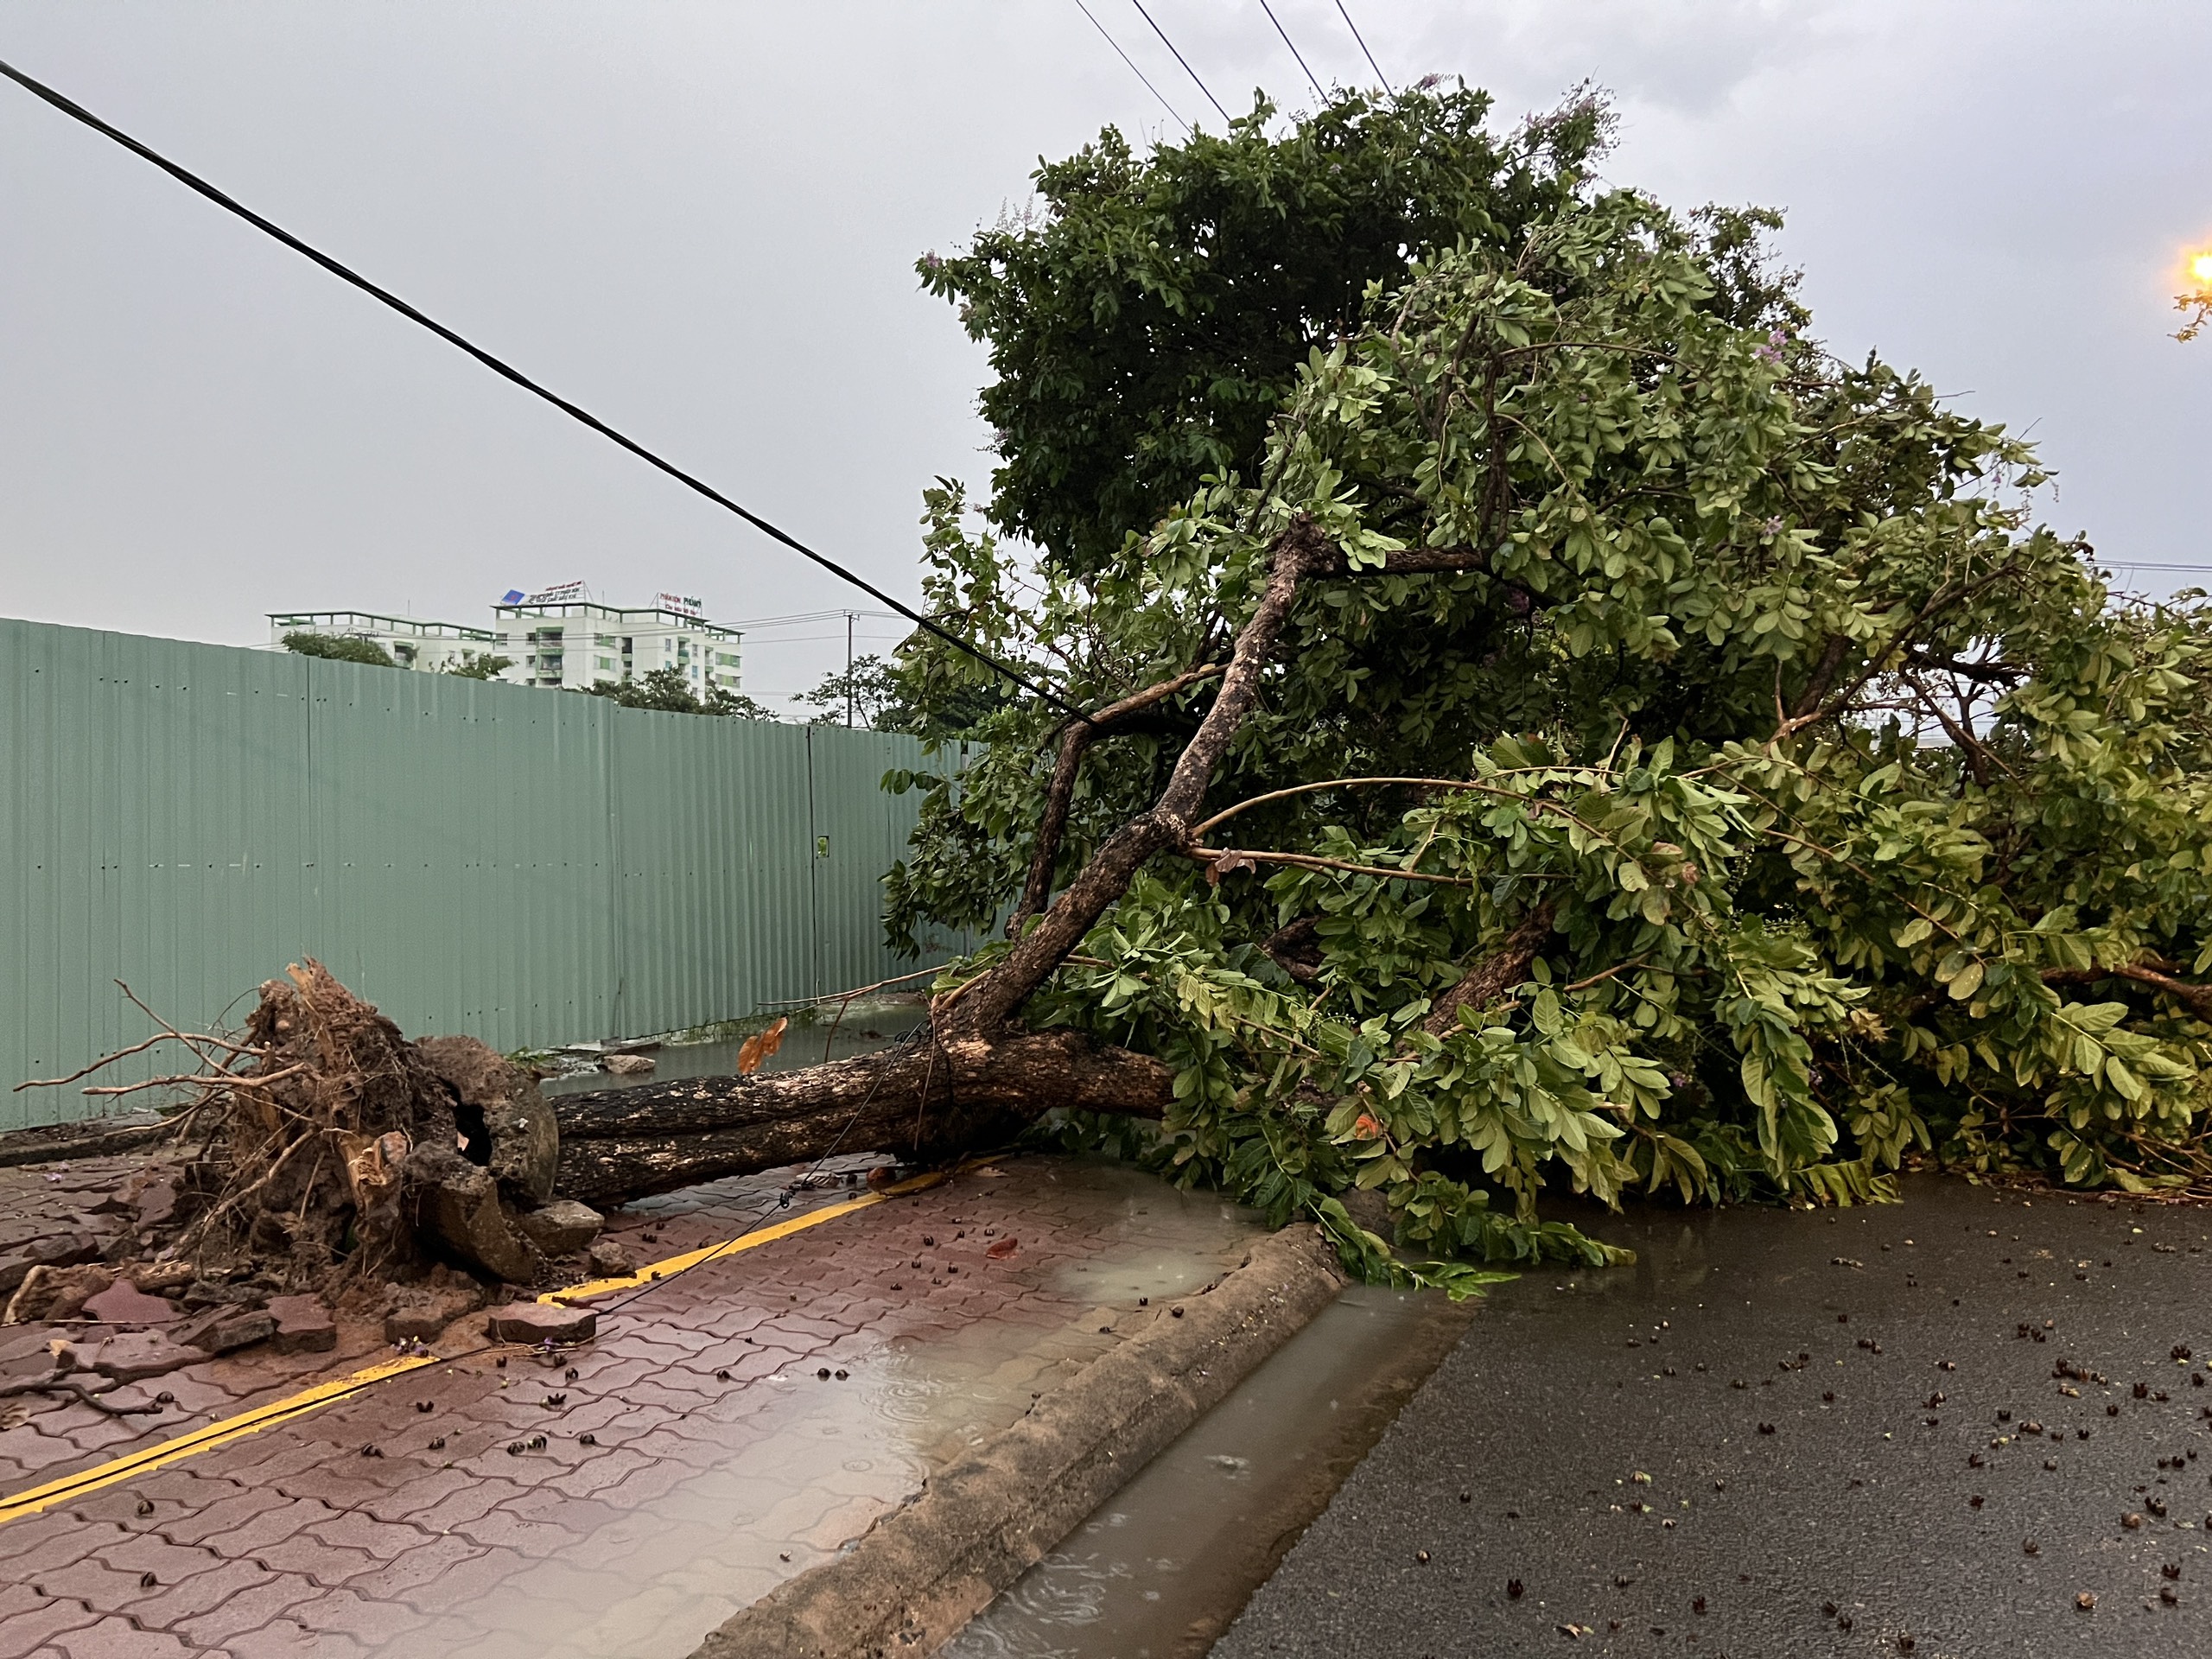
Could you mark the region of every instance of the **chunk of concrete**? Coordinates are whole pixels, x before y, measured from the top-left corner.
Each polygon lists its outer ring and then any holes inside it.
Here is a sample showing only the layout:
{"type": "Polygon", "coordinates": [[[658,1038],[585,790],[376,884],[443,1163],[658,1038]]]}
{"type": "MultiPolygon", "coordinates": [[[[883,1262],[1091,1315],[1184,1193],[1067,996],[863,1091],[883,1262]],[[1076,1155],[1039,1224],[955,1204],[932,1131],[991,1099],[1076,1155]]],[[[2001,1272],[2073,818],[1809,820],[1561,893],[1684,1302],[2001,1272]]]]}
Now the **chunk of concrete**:
{"type": "Polygon", "coordinates": [[[274,1316],[264,1310],[227,1308],[213,1310],[176,1330],[176,1339],[183,1344],[199,1349],[207,1355],[222,1355],[267,1340],[275,1335],[278,1323],[274,1316]]]}
{"type": "Polygon", "coordinates": [[[535,1074],[515,1065],[479,1039],[470,1037],[435,1037],[418,1039],[416,1048],[464,1105],[480,1113],[491,1143],[488,1166],[505,1190],[522,1205],[540,1205],[551,1198],[559,1154],[556,1116],[540,1096],[535,1074]]]}
{"type": "Polygon", "coordinates": [[[410,1176],[421,1184],[419,1213],[423,1223],[464,1263],[508,1282],[528,1283],[537,1276],[542,1260],[526,1236],[515,1227],[499,1202],[499,1185],[491,1171],[465,1160],[448,1148],[421,1147],[407,1160],[410,1176]]]}
{"type": "Polygon", "coordinates": [[[486,1325],[487,1334],[493,1341],[521,1343],[535,1345],[550,1341],[561,1346],[588,1340],[596,1334],[596,1313],[593,1309],[532,1302],[505,1305],[493,1310],[486,1325]]]}
{"type": "Polygon", "coordinates": [[[636,1076],[651,1074],[656,1070],[656,1063],[652,1057],[641,1054],[617,1053],[607,1056],[602,1062],[603,1069],[608,1073],[619,1076],[636,1076]]]}
{"type": "Polygon", "coordinates": [[[539,1250],[550,1257],[568,1255],[584,1249],[594,1240],[605,1224],[601,1213],[574,1199],[559,1199],[519,1216],[516,1224],[539,1250]]]}
{"type": "Polygon", "coordinates": [[[178,1344],[165,1333],[148,1331],[117,1335],[87,1350],[78,1350],[78,1365],[125,1383],[158,1376],[204,1361],[210,1356],[204,1351],[178,1344]]]}
{"type": "Polygon", "coordinates": [[[112,1286],[85,1299],[82,1311],[85,1315],[107,1324],[138,1325],[169,1323],[181,1317],[181,1311],[176,1305],[159,1297],[147,1294],[128,1278],[118,1280],[112,1286]]]}
{"type": "Polygon", "coordinates": [[[618,1278],[629,1276],[637,1271],[637,1262],[632,1252],[618,1240],[600,1237],[589,1246],[587,1259],[590,1271],[600,1278],[618,1278]]]}
{"type": "Polygon", "coordinates": [[[454,1320],[479,1310],[484,1303],[481,1292],[472,1287],[423,1286],[410,1287],[385,1317],[385,1332],[387,1341],[427,1340],[438,1335],[454,1320]]]}
{"type": "Polygon", "coordinates": [[[336,1347],[337,1331],[331,1313],[316,1297],[303,1294],[271,1298],[265,1311],[276,1320],[276,1330],[270,1340],[273,1351],[282,1354],[329,1351],[336,1347]]]}

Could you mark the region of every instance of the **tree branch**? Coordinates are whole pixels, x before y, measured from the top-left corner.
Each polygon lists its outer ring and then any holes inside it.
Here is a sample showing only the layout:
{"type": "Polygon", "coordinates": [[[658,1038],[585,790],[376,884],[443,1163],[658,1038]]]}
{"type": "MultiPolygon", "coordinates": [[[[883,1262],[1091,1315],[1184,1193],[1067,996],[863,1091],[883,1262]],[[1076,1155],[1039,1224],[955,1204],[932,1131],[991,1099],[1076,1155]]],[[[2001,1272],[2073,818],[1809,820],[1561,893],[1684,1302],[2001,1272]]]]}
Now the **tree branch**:
{"type": "Polygon", "coordinates": [[[1217,875],[1248,865],[1267,862],[1371,875],[1382,879],[1411,880],[1470,887],[1478,884],[1470,878],[1432,874],[1384,866],[1366,865],[1315,855],[1238,849],[1219,849],[1192,844],[1182,849],[1188,857],[1213,865],[1217,875]]]}
{"type": "Polygon", "coordinates": [[[1092,714],[1088,721],[1071,721],[1064,728],[1024,889],[1005,931],[1008,938],[1018,938],[1029,919],[1043,909],[1050,898],[1052,878],[1084,755],[1094,741],[1128,728],[1133,716],[1199,682],[1224,673],[1228,665],[1211,663],[1131,695],[1092,714]]]}
{"type": "Polygon", "coordinates": [[[1302,514],[1276,539],[1258,605],[1241,630],[1219,693],[1183,753],[1154,807],[1117,829],[1072,882],[996,964],[938,1010],[946,1034],[980,1035],[1006,1023],[1122,893],[1142,864],[1160,851],[1183,843],[1220,761],[1257,701],[1262,676],[1287,626],[1301,580],[1324,566],[1334,550],[1311,518],[1302,514]]]}
{"type": "Polygon", "coordinates": [[[2212,987],[2188,982],[2147,965],[2130,964],[2083,969],[2047,969],[2039,976],[2049,984],[2088,984],[2108,978],[2120,978],[2139,983],[2167,995],[2185,1006],[2198,1018],[2212,1022],[2212,987]]]}
{"type": "Polygon", "coordinates": [[[1829,690],[1848,653],[1851,641],[1847,635],[1835,633],[1827,639],[1808,680],[1789,712],[1792,716],[1805,715],[1818,707],[1829,690]]]}
{"type": "Polygon", "coordinates": [[[1443,1038],[1457,1027],[1459,1008],[1471,1006],[1480,1010],[1522,982],[1552,927],[1556,915],[1556,906],[1549,901],[1539,906],[1508,934],[1497,951],[1477,963],[1436,1004],[1423,1024],[1430,1034],[1443,1038]]]}
{"type": "Polygon", "coordinates": [[[1941,586],[1926,601],[1916,613],[1897,627],[1878,650],[1871,652],[1865,668],[1843,691],[1781,723],[1770,742],[1779,742],[1803,728],[1819,723],[1847,709],[1859,691],[1888,669],[1892,658],[1908,648],[1918,630],[1942,612],[1969,599],[2013,572],[2012,564],[2005,562],[1976,580],[1941,586]]]}
{"type": "Polygon", "coordinates": [[[1905,661],[1911,665],[1949,673],[1983,683],[2015,684],[2027,677],[2027,670],[2001,662],[1971,662],[1916,650],[1906,652],[1905,661]]]}

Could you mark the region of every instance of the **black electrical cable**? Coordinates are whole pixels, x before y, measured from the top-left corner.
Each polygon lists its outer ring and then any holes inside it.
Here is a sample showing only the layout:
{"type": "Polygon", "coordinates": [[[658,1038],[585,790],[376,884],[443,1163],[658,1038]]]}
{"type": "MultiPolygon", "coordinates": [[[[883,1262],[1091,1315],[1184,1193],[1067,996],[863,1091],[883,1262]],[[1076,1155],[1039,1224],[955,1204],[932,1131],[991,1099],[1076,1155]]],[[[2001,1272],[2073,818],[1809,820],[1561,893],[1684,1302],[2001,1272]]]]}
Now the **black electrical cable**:
{"type": "Polygon", "coordinates": [[[184,185],[474,358],[494,372],[529,391],[855,588],[874,597],[913,623],[1064,712],[1089,722],[1087,713],[872,584],[704,482],[339,262],[319,251],[34,78],[0,60],[0,74],[171,175],[184,185]]]}
{"type": "Polygon", "coordinates": [[[1345,7],[1344,0],[1334,0],[1338,10],[1387,93],[1394,92],[1389,83],[1376,62],[1345,7]]]}
{"type": "Polygon", "coordinates": [[[1074,0],[1079,9],[1100,35],[1153,95],[1185,129],[1187,135],[1195,136],[1195,130],[1149,79],[1090,10],[1084,0],[1074,0]]]}
{"type": "Polygon", "coordinates": [[[1306,77],[1318,99],[1325,104],[1327,97],[1317,79],[1269,4],[1269,0],[1259,0],[1262,10],[1306,77]]]}
{"type": "Polygon", "coordinates": [[[1144,7],[1141,0],[1130,0],[1133,5],[1162,41],[1226,123],[1230,120],[1228,113],[1173,41],[1144,7]]]}

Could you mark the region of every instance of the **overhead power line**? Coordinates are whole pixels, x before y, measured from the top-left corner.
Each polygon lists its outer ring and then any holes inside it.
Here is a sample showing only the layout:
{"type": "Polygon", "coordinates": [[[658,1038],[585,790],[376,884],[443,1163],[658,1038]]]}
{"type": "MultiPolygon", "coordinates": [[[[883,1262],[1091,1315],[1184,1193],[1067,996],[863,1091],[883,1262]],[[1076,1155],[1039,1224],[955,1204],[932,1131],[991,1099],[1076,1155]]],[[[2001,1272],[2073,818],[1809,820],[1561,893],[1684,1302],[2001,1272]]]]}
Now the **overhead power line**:
{"type": "Polygon", "coordinates": [[[1173,42],[1146,9],[1141,0],[1130,0],[1133,5],[1162,41],[1226,123],[1231,120],[1226,111],[1173,42]]]}
{"type": "Polygon", "coordinates": [[[1092,13],[1084,0],[1074,1],[1101,36],[1173,118],[1185,128],[1186,134],[1195,136],[1195,129],[1165,97],[1092,13]]]}
{"type": "Polygon", "coordinates": [[[1394,92],[1387,77],[1383,74],[1345,7],[1344,0],[1335,0],[1336,6],[1351,34],[1387,93],[1394,92]]]}
{"type": "Polygon", "coordinates": [[[490,370],[534,395],[855,588],[876,599],[929,632],[1067,714],[1089,721],[1082,709],[802,542],[786,531],[430,317],[405,301],[315,248],[186,169],[3,60],[0,73],[45,102],[157,167],[188,188],[476,359],[490,370]]]}
{"type": "Polygon", "coordinates": [[[1260,0],[1262,9],[1306,75],[1318,99],[1325,104],[1327,96],[1285,28],[1273,10],[1268,0],[1260,0]]]}

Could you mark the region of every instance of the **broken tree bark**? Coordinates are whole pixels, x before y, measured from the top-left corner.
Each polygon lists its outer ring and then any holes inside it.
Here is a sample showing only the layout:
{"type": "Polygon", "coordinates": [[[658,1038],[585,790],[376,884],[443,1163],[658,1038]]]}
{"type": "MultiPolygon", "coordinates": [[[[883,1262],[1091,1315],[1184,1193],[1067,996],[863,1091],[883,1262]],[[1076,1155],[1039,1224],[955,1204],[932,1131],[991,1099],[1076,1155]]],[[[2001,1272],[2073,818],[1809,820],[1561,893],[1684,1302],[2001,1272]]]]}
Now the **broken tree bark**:
{"type": "Polygon", "coordinates": [[[1442,1037],[1454,1029],[1462,1007],[1482,1009],[1522,982],[1553,927],[1556,906],[1548,901],[1539,906],[1509,933],[1498,950],[1478,962],[1439,1000],[1423,1024],[1429,1034],[1442,1037]]]}

